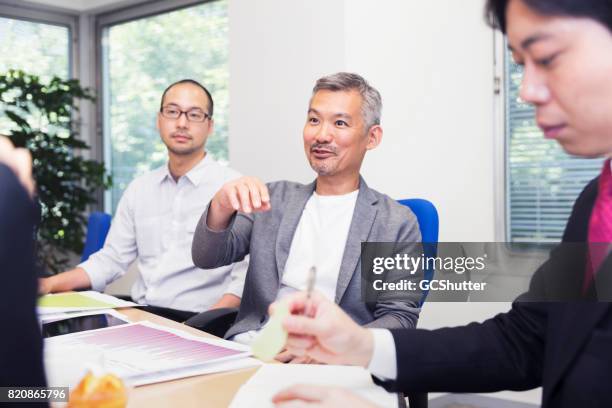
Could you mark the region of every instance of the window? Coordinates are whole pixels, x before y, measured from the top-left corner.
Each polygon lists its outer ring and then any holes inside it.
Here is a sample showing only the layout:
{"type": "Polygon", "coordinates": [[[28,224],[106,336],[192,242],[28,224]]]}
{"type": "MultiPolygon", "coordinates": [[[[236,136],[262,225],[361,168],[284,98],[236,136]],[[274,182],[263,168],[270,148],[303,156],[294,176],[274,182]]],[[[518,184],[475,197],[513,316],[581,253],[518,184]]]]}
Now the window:
{"type": "MultiPolygon", "coordinates": [[[[49,81],[54,75],[65,79],[70,76],[70,32],[69,27],[10,18],[0,17],[0,72],[4,73],[11,69],[18,69],[30,74],[38,75],[42,81],[49,81]]],[[[0,107],[0,134],[10,133],[12,129],[12,122],[3,115],[0,107]]]]}
{"type": "Polygon", "coordinates": [[[602,160],[576,158],[566,154],[557,142],[545,139],[535,122],[533,108],[519,99],[519,88],[522,77],[522,67],[513,62],[510,53],[506,51],[505,63],[506,77],[506,171],[507,239],[512,242],[539,243],[552,243],[560,241],[573,204],[578,195],[590,180],[598,175],[602,166],[602,160]]]}
{"type": "Polygon", "coordinates": [[[0,60],[0,72],[5,72],[9,69],[19,69],[31,74],[39,75],[44,82],[55,75],[64,79],[69,77],[70,71],[69,67],[70,61],[70,33],[68,27],[43,23],[20,20],[10,18],[0,17],[0,60]]]}
{"type": "Polygon", "coordinates": [[[155,123],[162,92],[171,83],[184,78],[195,79],[208,88],[214,99],[215,132],[207,141],[207,151],[218,160],[227,161],[228,105],[228,24],[227,1],[220,0],[189,7],[161,14],[106,26],[102,31],[103,69],[103,92],[104,97],[103,118],[105,161],[113,176],[113,187],[106,197],[106,210],[114,212],[123,191],[134,177],[164,164],[167,159],[166,149],[160,139],[155,123]]]}

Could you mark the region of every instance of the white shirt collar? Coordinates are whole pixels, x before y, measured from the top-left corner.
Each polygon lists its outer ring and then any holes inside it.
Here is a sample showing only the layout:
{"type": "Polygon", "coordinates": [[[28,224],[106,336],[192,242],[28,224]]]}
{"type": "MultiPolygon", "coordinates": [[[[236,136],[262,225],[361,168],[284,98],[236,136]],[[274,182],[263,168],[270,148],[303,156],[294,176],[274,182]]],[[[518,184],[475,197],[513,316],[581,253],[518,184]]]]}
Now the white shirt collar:
{"type": "MultiPolygon", "coordinates": [[[[202,180],[205,174],[205,168],[215,163],[215,161],[209,153],[207,152],[204,158],[199,162],[189,171],[184,175],[193,185],[198,186],[202,180]]],[[[166,180],[173,180],[172,176],[169,169],[169,163],[168,162],[154,171],[157,173],[155,177],[160,183],[166,180]]]]}

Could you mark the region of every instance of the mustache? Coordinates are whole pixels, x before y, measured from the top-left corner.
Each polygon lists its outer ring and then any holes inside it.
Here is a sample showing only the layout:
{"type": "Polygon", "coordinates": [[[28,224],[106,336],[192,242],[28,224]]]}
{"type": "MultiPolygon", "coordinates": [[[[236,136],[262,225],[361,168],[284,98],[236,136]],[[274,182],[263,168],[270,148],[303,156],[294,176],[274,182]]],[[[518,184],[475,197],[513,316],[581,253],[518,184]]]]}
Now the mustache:
{"type": "Polygon", "coordinates": [[[193,138],[189,133],[182,131],[175,131],[177,132],[173,132],[169,135],[172,137],[178,137],[176,136],[182,137],[186,137],[191,139],[193,138]]]}
{"type": "Polygon", "coordinates": [[[338,153],[336,147],[328,144],[318,143],[314,143],[313,145],[312,143],[310,150],[311,152],[317,149],[328,151],[334,154],[338,153]]]}

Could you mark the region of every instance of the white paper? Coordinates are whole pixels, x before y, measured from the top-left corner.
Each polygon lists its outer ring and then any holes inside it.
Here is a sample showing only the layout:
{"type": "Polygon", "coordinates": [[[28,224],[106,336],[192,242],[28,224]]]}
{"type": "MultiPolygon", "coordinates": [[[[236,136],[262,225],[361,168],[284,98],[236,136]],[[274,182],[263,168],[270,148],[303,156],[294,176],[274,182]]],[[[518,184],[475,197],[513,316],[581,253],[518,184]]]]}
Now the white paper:
{"type": "Polygon", "coordinates": [[[232,360],[219,363],[212,363],[205,366],[194,367],[172,370],[166,372],[140,376],[136,379],[129,381],[128,385],[133,386],[137,386],[156,383],[206,374],[218,373],[254,367],[264,364],[260,361],[253,358],[239,358],[241,359],[232,360]]]}
{"type": "Polygon", "coordinates": [[[262,407],[260,408],[273,407],[272,397],[281,390],[296,384],[305,384],[340,387],[345,388],[370,401],[380,406],[387,407],[397,407],[397,395],[389,392],[374,384],[368,371],[360,367],[310,364],[303,365],[283,364],[265,364],[240,389],[231,403],[230,408],[262,407]]]}
{"type": "Polygon", "coordinates": [[[70,387],[71,389],[77,386],[80,381],[88,371],[93,371],[104,366],[104,353],[99,349],[92,347],[55,344],[47,344],[45,340],[44,355],[44,364],[48,387],[70,387]]]}
{"type": "Polygon", "coordinates": [[[97,309],[97,310],[74,312],[64,312],[47,314],[38,316],[41,323],[48,323],[76,317],[85,316],[90,316],[104,314],[108,314],[113,316],[128,323],[131,321],[124,315],[118,312],[113,309],[97,309]]]}
{"type": "Polygon", "coordinates": [[[84,373],[89,365],[102,364],[105,371],[113,373],[124,379],[129,384],[134,386],[207,373],[218,372],[253,366],[253,360],[246,358],[251,354],[247,347],[230,341],[205,338],[145,321],[135,323],[63,335],[45,339],[45,360],[52,378],[49,382],[54,386],[73,386],[79,378],[77,373],[84,373]],[[147,337],[150,333],[145,328],[157,329],[155,336],[147,337]],[[220,354],[216,354],[217,348],[209,346],[218,346],[228,350],[220,350],[220,354]],[[137,333],[145,329],[145,336],[140,337],[137,333]],[[176,335],[168,337],[168,333],[176,335]],[[137,329],[136,333],[130,329],[137,329]]]}

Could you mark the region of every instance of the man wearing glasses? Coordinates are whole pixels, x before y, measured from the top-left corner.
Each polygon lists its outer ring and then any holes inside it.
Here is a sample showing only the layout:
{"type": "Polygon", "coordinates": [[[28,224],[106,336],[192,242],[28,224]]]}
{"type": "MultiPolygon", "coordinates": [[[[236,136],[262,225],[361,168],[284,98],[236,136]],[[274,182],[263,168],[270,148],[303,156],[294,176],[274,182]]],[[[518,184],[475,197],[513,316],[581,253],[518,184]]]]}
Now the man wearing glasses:
{"type": "Polygon", "coordinates": [[[206,88],[194,80],[186,79],[172,84],[164,91],[156,122],[161,138],[168,150],[168,164],[134,179],[123,194],[103,248],[72,270],[40,280],[40,293],[48,293],[90,288],[101,292],[109,284],[124,275],[131,263],[136,260],[140,274],[131,289],[131,297],[136,302],[150,305],[147,310],[177,321],[184,321],[196,313],[215,307],[237,307],[240,302],[247,261],[204,271],[193,264],[191,257],[191,243],[198,220],[206,205],[223,184],[240,176],[238,172],[217,163],[205,150],[205,144],[214,127],[212,97],[206,88]]]}

